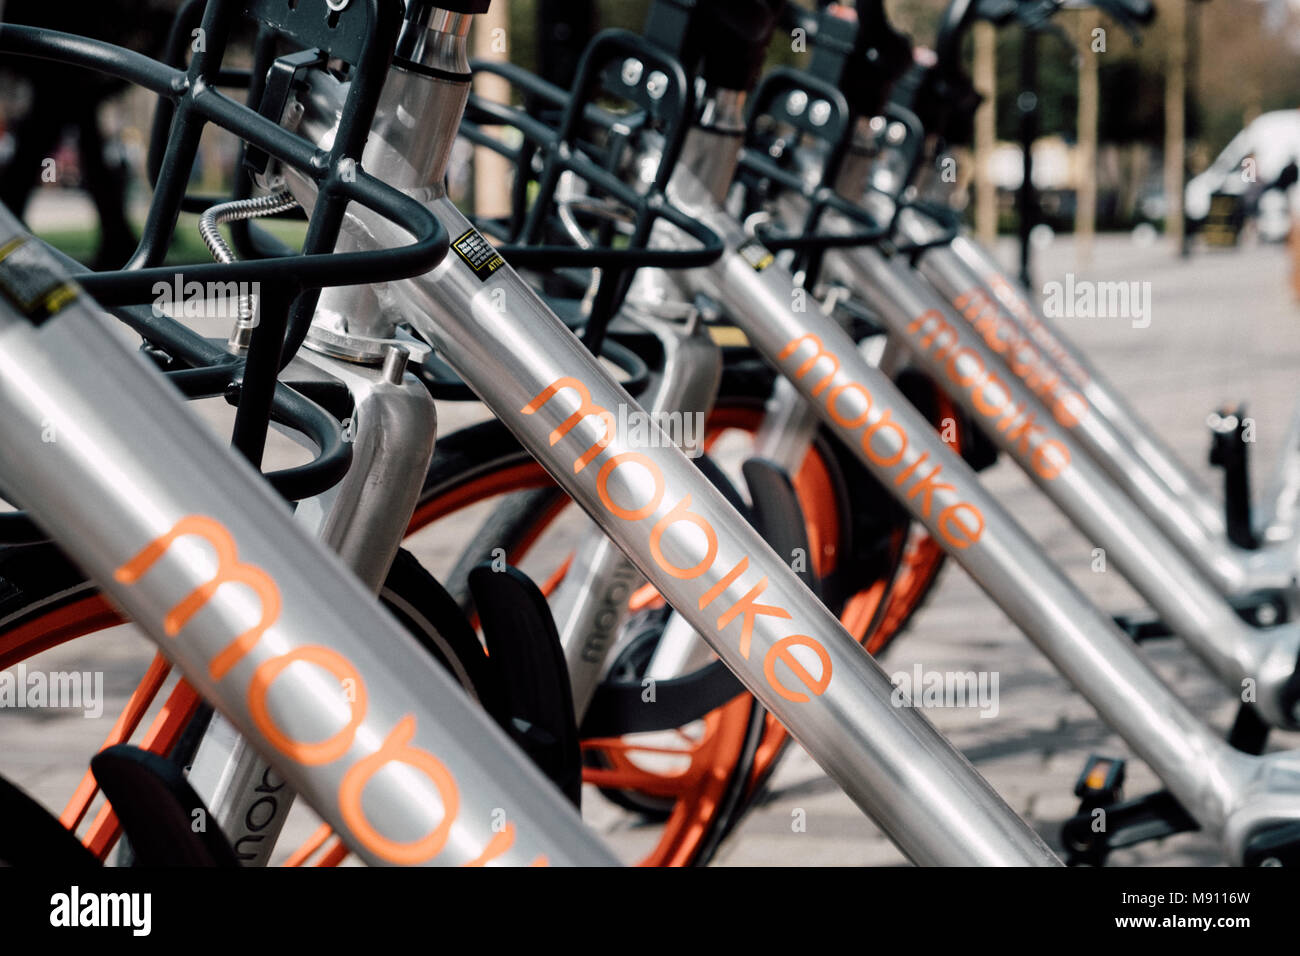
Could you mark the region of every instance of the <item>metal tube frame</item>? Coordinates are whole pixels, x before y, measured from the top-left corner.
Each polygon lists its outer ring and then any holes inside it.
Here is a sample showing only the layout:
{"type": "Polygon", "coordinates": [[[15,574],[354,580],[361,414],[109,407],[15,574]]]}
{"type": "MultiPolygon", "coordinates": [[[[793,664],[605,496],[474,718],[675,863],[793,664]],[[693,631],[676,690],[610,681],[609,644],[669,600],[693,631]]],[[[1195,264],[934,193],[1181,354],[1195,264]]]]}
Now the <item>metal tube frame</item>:
{"type": "MultiPolygon", "coordinates": [[[[1020,285],[1003,275],[995,259],[966,235],[957,235],[950,244],[951,252],[972,270],[1002,308],[1003,313],[1042,348],[1048,361],[1082,392],[1092,410],[1113,428],[1126,443],[1126,450],[1180,502],[1186,517],[1198,523],[1205,532],[1219,539],[1226,536],[1224,517],[1218,503],[1173,451],[1169,450],[1131,405],[1097,370],[1091,361],[1054,326],[1020,285]]],[[[1269,491],[1259,502],[1262,512],[1256,525],[1265,549],[1296,538],[1300,516],[1300,401],[1296,403],[1269,491]]],[[[1251,552],[1232,548],[1231,559],[1243,564],[1247,581],[1241,589],[1249,589],[1254,575],[1251,552]]],[[[1118,459],[1113,467],[1123,467],[1118,459]]],[[[1297,565],[1294,551],[1292,568],[1297,565]]]]}
{"type": "MultiPolygon", "coordinates": [[[[423,384],[409,374],[394,375],[309,351],[294,360],[286,372],[296,382],[346,384],[354,406],[348,427],[354,451],[352,465],[342,482],[317,497],[301,501],[293,518],[339,557],[372,594],[378,594],[404,535],[432,455],[437,422],[434,404],[423,384]]],[[[218,713],[205,730],[192,763],[189,780],[205,801],[244,866],[267,865],[296,795],[277,771],[218,713]]],[[[302,434],[286,429],[288,436],[303,444],[302,434]]]]}
{"type": "MultiPolygon", "coordinates": [[[[612,409],[639,407],[508,264],[482,278],[458,257],[450,256],[428,275],[394,284],[409,321],[435,347],[561,486],[603,529],[755,695],[913,862],[924,864],[1049,864],[1054,856],[918,711],[894,707],[890,680],[796,576],[677,448],[637,448],[616,431],[612,409]]],[[[461,235],[472,227],[448,199],[438,198],[428,205],[451,234],[461,235]]]]}
{"type": "Polygon", "coordinates": [[[881,370],[868,364],[836,321],[814,310],[797,311],[798,289],[790,273],[775,263],[759,269],[737,250],[748,240],[741,227],[688,168],[678,166],[669,196],[724,237],[729,252],[715,265],[686,274],[690,287],[720,301],[754,346],[795,384],[820,417],[927,529],[1154,770],[1204,829],[1221,837],[1230,860],[1241,860],[1247,838],[1261,827],[1300,819],[1300,753],[1283,753],[1254,758],[1234,750],[1197,719],[1156,676],[1127,637],[1043,556],[1039,548],[1000,504],[982,488],[975,473],[941,439],[881,370]]]}
{"type": "MultiPolygon", "coordinates": [[[[752,648],[767,649],[752,661],[749,683],[762,676],[759,698],[788,723],[809,709],[790,710],[790,703],[809,703],[841,687],[830,715],[821,706],[805,726],[820,726],[837,718],[851,723],[850,740],[863,742],[867,760],[847,760],[840,750],[827,751],[804,729],[800,733],[806,745],[917,862],[1048,863],[1054,857],[918,713],[899,711],[889,703],[890,683],[782,562],[768,551],[766,567],[751,567],[762,555],[747,546],[728,574],[701,597],[689,618],[698,631],[713,610],[721,613],[711,627],[741,632],[730,661],[749,660],[752,648]],[[933,814],[942,814],[944,804],[965,807],[961,813],[918,832],[908,806],[918,800],[916,780],[933,772],[949,783],[939,788],[933,814]],[[768,618],[787,619],[796,595],[833,629],[825,638],[820,626],[778,635],[768,618]],[[794,593],[777,606],[756,603],[779,573],[794,593]],[[901,719],[901,734],[879,725],[901,719]],[[905,752],[913,755],[906,769],[900,760],[905,752]],[[916,753],[928,755],[918,767],[916,753]],[[854,694],[853,686],[871,689],[854,694]]],[[[568,347],[577,342],[507,265],[496,266],[486,276],[454,255],[440,268],[414,283],[391,284],[389,291],[404,316],[508,424],[523,412],[513,396],[505,406],[493,399],[494,389],[507,382],[526,382],[548,365],[537,358],[555,350],[545,343],[528,348],[538,329],[560,329],[568,347]],[[506,352],[519,367],[465,365],[461,350],[468,347],[498,363],[506,352]],[[490,330],[487,319],[507,325],[490,330]],[[461,338],[449,341],[449,327],[461,338]]],[[[758,537],[691,465],[686,468],[687,480],[704,488],[678,495],[659,494],[678,503],[655,524],[649,555],[668,569],[668,577],[689,580],[706,571],[676,566],[673,550],[690,554],[691,535],[703,533],[718,574],[722,569],[718,533],[727,520],[738,522],[751,537],[758,537]],[[719,505],[726,511],[720,519],[705,509],[719,505]],[[672,548],[671,542],[685,539],[687,544],[672,548]]],[[[443,226],[464,237],[470,228],[438,188],[408,175],[401,145],[379,137],[367,144],[366,163],[392,169],[395,184],[421,199],[443,226]]],[[[326,141],[337,122],[345,91],[337,86],[309,83],[300,127],[314,142],[326,141]]],[[[587,366],[580,379],[556,373],[549,383],[533,378],[537,391],[528,397],[539,401],[549,384],[579,382],[577,396],[597,395],[597,387],[617,387],[581,345],[569,357],[587,366]]],[[[359,210],[341,225],[353,248],[381,248],[397,239],[390,224],[359,210]]],[[[599,472],[587,457],[560,469],[556,480],[590,511],[592,497],[576,495],[571,483],[579,471],[589,480],[599,472]]],[[[306,210],[315,208],[314,183],[287,169],[288,183],[306,210]]],[[[685,461],[680,452],[671,448],[630,454],[663,475],[669,473],[654,460],[661,454],[685,461]]],[[[631,514],[601,500],[607,480],[596,479],[607,533],[614,513],[625,522],[631,514]]],[[[429,116],[420,111],[423,128],[451,133],[446,116],[429,116]]],[[[576,414],[551,434],[552,445],[580,420],[576,414]]],[[[637,407],[624,392],[617,401],[602,408],[637,407]]],[[[542,455],[538,459],[556,475],[555,460],[542,455]]],[[[637,478],[626,479],[629,463],[615,482],[636,484],[637,478]]],[[[520,435],[526,447],[550,449],[520,435]]],[[[656,582],[674,604],[660,573],[656,582]]],[[[677,383],[697,390],[701,382],[677,383]]]]}
{"type": "MultiPolygon", "coordinates": [[[[1056,418],[1078,447],[1099,465],[1159,530],[1208,577],[1225,596],[1246,596],[1262,590],[1296,591],[1300,554],[1290,535],[1293,497],[1300,471],[1300,404],[1296,410],[1266,504],[1265,543],[1258,549],[1242,549],[1228,540],[1223,515],[1199,481],[1151,434],[1151,430],[1076,347],[1068,343],[1021,291],[1018,283],[1003,275],[973,241],[959,235],[950,244],[927,249],[918,257],[918,270],[944,296],[950,309],[979,330],[998,366],[1041,395],[1049,388],[1070,401],[1069,410],[1056,418]]],[[[899,228],[915,242],[935,234],[919,214],[905,209],[899,216],[899,228]]]]}
{"type": "Polygon", "coordinates": [[[1057,401],[1050,407],[1006,368],[984,338],[917,275],[905,258],[888,259],[876,248],[830,251],[827,262],[843,264],[842,275],[943,391],[960,406],[1093,543],[1102,547],[1120,572],[1224,682],[1234,695],[1256,682],[1260,713],[1276,726],[1297,727],[1295,675],[1300,654],[1300,630],[1294,622],[1269,629],[1255,629],[1241,619],[1214,587],[1079,447],[1061,421],[1074,417],[1074,407],[1057,401]]]}
{"type": "MultiPolygon", "coordinates": [[[[214,704],[363,859],[373,864],[500,863],[610,864],[616,862],[549,782],[388,615],[345,566],[311,539],[255,471],[224,449],[193,418],[155,371],[113,339],[83,292],[57,315],[36,327],[6,301],[0,305],[0,440],[0,481],[182,670],[203,697],[214,704]],[[493,823],[495,808],[505,809],[508,826],[500,831],[493,823]]],[[[0,212],[0,233],[6,242],[21,234],[13,217],[0,212]]]]}
{"type": "MultiPolygon", "coordinates": [[[[576,547],[574,561],[553,597],[553,611],[565,653],[577,719],[580,723],[596,690],[605,665],[628,614],[628,598],[642,580],[639,572],[625,554],[599,529],[593,529],[576,547]]],[[[721,351],[695,319],[687,327],[648,318],[641,320],[650,327],[664,348],[664,364],[645,399],[651,413],[676,412],[684,415],[699,414],[708,416],[722,373],[721,351]]]]}
{"type": "MultiPolygon", "coordinates": [[[[0,466],[0,478],[123,608],[166,650],[192,682],[368,862],[611,862],[552,787],[391,620],[376,610],[363,586],[301,531],[256,474],[196,428],[162,383],[137,367],[100,325],[82,296],[39,328],[6,314],[0,341],[0,438],[12,452],[0,466]],[[43,444],[41,425],[50,420],[66,439],[43,444]],[[60,373],[66,362],[87,371],[75,382],[60,373]],[[512,825],[497,833],[493,825],[503,807],[512,825]],[[162,433],[175,440],[164,452],[149,436],[162,433]]],[[[889,679],[677,448],[636,449],[615,432],[607,410],[634,402],[508,265],[495,263],[486,275],[457,254],[416,280],[393,284],[412,322],[578,502],[594,517],[757,696],[914,861],[925,864],[1053,864],[1053,854],[918,711],[894,707],[889,679]]],[[[447,199],[425,195],[422,205],[444,229],[464,236],[472,228],[447,199]]],[[[360,208],[373,249],[400,243],[402,230],[360,208]]]]}

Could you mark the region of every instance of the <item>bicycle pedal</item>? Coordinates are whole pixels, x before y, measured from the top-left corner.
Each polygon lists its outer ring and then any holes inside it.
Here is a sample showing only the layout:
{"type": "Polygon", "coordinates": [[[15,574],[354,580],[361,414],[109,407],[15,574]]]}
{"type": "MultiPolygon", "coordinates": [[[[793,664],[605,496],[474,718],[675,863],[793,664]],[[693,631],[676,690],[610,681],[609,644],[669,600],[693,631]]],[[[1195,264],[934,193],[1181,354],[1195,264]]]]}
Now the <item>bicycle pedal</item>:
{"type": "MultiPolygon", "coordinates": [[[[1170,792],[1161,790],[1125,802],[1082,804],[1080,812],[1062,825],[1062,840],[1067,865],[1102,866],[1111,851],[1183,832],[1197,831],[1201,828],[1170,792]]],[[[1084,792],[1091,792],[1091,784],[1097,783],[1103,791],[1107,787],[1102,778],[1111,778],[1111,771],[1100,764],[1096,767],[1086,767],[1080,786],[1088,785],[1084,792]],[[1086,780],[1091,771],[1099,775],[1092,781],[1086,780]]],[[[1103,762],[1110,758],[1092,758],[1103,762]]]]}
{"type": "Polygon", "coordinates": [[[1099,806],[1104,806],[1116,803],[1121,800],[1127,762],[1122,758],[1108,757],[1094,754],[1089,756],[1074,788],[1074,792],[1081,800],[1080,812],[1099,806]]]}
{"type": "Polygon", "coordinates": [[[1250,703],[1243,702],[1239,707],[1234,723],[1227,737],[1227,742],[1233,747],[1241,752],[1256,755],[1263,754],[1271,728],[1269,724],[1260,716],[1256,707],[1250,703]]]}
{"type": "Polygon", "coordinates": [[[239,862],[233,849],[210,812],[188,782],[182,770],[166,758],[131,745],[118,745],[104,749],[91,760],[92,773],[117,817],[130,844],[135,864],[143,866],[184,866],[239,867],[239,862]]]}
{"type": "Polygon", "coordinates": [[[506,732],[576,806],[580,806],[582,764],[578,731],[564,652],[546,598],[529,577],[511,566],[499,571],[484,563],[470,571],[468,583],[486,640],[490,663],[500,676],[504,699],[504,714],[498,717],[506,732]]]}

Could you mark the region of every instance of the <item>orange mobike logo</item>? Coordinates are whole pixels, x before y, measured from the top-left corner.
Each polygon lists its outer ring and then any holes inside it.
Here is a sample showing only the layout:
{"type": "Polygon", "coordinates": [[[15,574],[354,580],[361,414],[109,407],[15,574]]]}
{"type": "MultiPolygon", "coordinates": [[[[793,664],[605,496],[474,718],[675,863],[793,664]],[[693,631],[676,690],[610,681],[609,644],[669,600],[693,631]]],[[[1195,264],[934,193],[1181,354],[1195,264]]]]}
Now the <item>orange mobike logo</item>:
{"type": "Polygon", "coordinates": [[[1014,404],[1009,386],[987,367],[975,348],[961,345],[959,333],[938,310],[930,309],[908,324],[906,331],[919,355],[928,355],[941,367],[943,377],[969,396],[969,405],[991,428],[1004,435],[1019,456],[1035,474],[1046,480],[1055,479],[1069,466],[1070,451],[1060,442],[1047,436],[1045,426],[1039,423],[1033,410],[1027,410],[1024,402],[1014,404]]]}
{"type": "MultiPolygon", "coordinates": [[[[649,529],[649,547],[653,562],[666,574],[680,580],[697,580],[712,570],[718,553],[718,533],[706,518],[691,510],[692,498],[687,493],[649,529]],[[667,529],[680,522],[690,523],[702,533],[707,546],[699,562],[689,567],[678,566],[664,553],[662,542],[667,529]]],[[[597,472],[596,487],[601,504],[612,515],[626,522],[641,522],[658,512],[667,490],[661,469],[651,457],[639,452],[624,452],[606,457],[597,472]],[[643,468],[653,480],[653,490],[646,501],[633,509],[615,502],[609,492],[609,483],[619,468],[633,465],[643,468]]],[[[784,699],[801,704],[823,693],[831,681],[832,661],[822,644],[807,634],[791,634],[773,643],[763,659],[763,673],[769,685],[784,699]],[[821,676],[813,677],[793,652],[794,647],[808,648],[820,659],[821,676]],[[782,681],[776,665],[783,663],[799,684],[793,687],[782,681]]],[[[593,403],[589,388],[575,377],[561,377],[550,384],[520,410],[525,415],[534,414],[564,389],[576,393],[580,406],[551,432],[549,444],[555,446],[585,418],[593,417],[603,424],[603,433],[574,461],[573,470],[577,475],[603,455],[616,435],[616,420],[608,410],[593,403]]],[[[747,661],[750,656],[753,630],[758,617],[791,620],[793,615],[783,607],[758,602],[769,582],[767,576],[761,576],[741,598],[718,610],[715,626],[720,635],[733,622],[740,620],[739,651],[747,661]]],[[[697,598],[700,611],[714,605],[749,569],[750,557],[745,556],[697,598]]]]}
{"type": "Polygon", "coordinates": [[[1001,277],[992,277],[1006,287],[1004,293],[1018,309],[1007,303],[1002,295],[994,302],[979,285],[953,298],[953,305],[996,353],[1003,356],[1014,373],[1051,408],[1057,421],[1066,428],[1073,428],[1090,409],[1084,396],[1059,374],[1044,356],[1044,352],[1075,381],[1086,382],[1088,377],[1056,341],[1001,277]],[[1000,303],[1013,313],[1029,330],[1037,345],[1023,334],[1012,319],[1003,314],[1000,303]]]}
{"type": "Polygon", "coordinates": [[[908,503],[914,500],[923,519],[932,520],[939,537],[954,549],[962,550],[977,542],[983,533],[985,522],[981,510],[973,504],[960,500],[937,509],[934,499],[936,492],[946,491],[956,498],[957,490],[951,483],[939,480],[944,465],[936,461],[926,468],[930,453],[926,451],[909,464],[904,464],[911,441],[907,431],[893,416],[891,408],[882,408],[872,421],[874,401],[869,390],[862,384],[851,380],[832,386],[841,369],[839,359],[825,348],[821,339],[812,333],[805,333],[787,343],[778,354],[779,361],[789,359],[808,346],[808,357],[788,376],[796,383],[820,366],[823,372],[810,391],[812,400],[822,399],[831,421],[852,433],[860,430],[859,445],[867,460],[882,470],[881,480],[891,482],[908,503]],[[881,448],[881,436],[893,436],[894,443],[881,448]]]}
{"type": "MultiPolygon", "coordinates": [[[[459,809],[459,791],[452,773],[433,754],[409,744],[417,732],[415,715],[402,716],[377,750],[353,763],[344,773],[337,792],[340,812],[356,841],[383,860],[403,866],[427,862],[441,852],[449,837],[459,809]],[[382,835],[367,818],[362,799],[364,788],[379,771],[392,764],[402,764],[423,774],[437,789],[444,810],[442,822],[431,832],[413,842],[396,842],[382,835]]],[[[253,723],[278,752],[303,766],[316,766],[336,761],[349,751],[365,718],[368,702],[364,681],[354,665],[340,652],[318,645],[301,645],[259,663],[249,682],[246,701],[253,723]],[[266,696],[277,677],[294,662],[310,663],[328,672],[355,692],[346,696],[351,716],[345,726],[325,741],[307,742],[294,739],[273,721],[266,696]]],[[[154,566],[180,537],[196,537],[206,541],[216,554],[217,566],[214,576],[181,599],[163,618],[164,634],[174,638],[225,584],[242,584],[258,598],[260,613],[256,624],[240,633],[207,663],[211,678],[221,681],[258,643],[279,618],[282,608],[280,589],[265,570],[239,560],[235,540],[223,524],[211,517],[191,515],[181,518],[168,532],[152,541],[113,572],[116,581],[132,586],[154,566]]],[[[490,840],[484,852],[467,866],[481,865],[509,850],[515,839],[514,825],[509,823],[490,840]]]]}
{"type": "Polygon", "coordinates": [[[1000,303],[1025,326],[1038,344],[1066,373],[1072,381],[1085,387],[1091,379],[1087,371],[1075,360],[1047,326],[1038,317],[1024,295],[1001,275],[994,273],[982,278],[1000,303]]]}

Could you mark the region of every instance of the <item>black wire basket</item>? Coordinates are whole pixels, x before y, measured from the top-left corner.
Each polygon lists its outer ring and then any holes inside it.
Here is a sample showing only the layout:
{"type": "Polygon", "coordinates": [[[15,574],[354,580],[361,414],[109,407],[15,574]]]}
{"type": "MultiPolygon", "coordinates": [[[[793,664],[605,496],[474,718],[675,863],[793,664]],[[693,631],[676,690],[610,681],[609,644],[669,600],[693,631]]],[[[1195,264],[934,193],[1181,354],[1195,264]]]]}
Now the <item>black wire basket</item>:
{"type": "Polygon", "coordinates": [[[620,308],[637,268],[683,269],[709,265],[725,250],[719,236],[670,202],[666,190],[696,112],[694,85],[677,59],[641,37],[623,30],[606,30],[594,38],[583,53],[572,88],[566,90],[511,64],[473,62],[476,71],[500,75],[525,102],[523,107],[497,103],[471,93],[461,133],[466,139],[508,158],[516,170],[507,216],[477,221],[480,230],[500,241],[499,251],[516,268],[563,275],[566,270],[600,270],[588,313],[579,317],[584,341],[593,352],[600,352],[610,320],[620,308]],[[649,134],[655,137],[658,157],[646,167],[629,168],[649,134]],[[651,232],[660,221],[672,225],[688,242],[652,243],[651,232]],[[511,129],[519,143],[513,145],[489,131],[492,127],[511,129]],[[561,195],[561,184],[578,184],[579,195],[561,195]]]}
{"type": "MultiPolygon", "coordinates": [[[[323,388],[310,395],[277,382],[277,376],[304,340],[319,291],[325,287],[390,281],[423,274],[437,266],[449,249],[446,231],[423,205],[365,173],[359,163],[402,23],[402,0],[356,0],[337,12],[321,0],[189,0],[178,13],[163,62],[105,42],[39,28],[0,24],[0,55],[36,57],[104,73],[147,89],[159,97],[148,166],[154,189],[138,249],[123,269],[93,273],[63,256],[80,285],[102,306],[141,335],[146,351],[187,398],[224,396],[237,406],[232,444],[258,466],[271,419],[306,434],[318,447],[318,455],[308,464],[269,473],[265,478],[287,499],[316,496],[342,478],[351,462],[351,446],[343,439],[338,396],[323,388]],[[203,132],[211,124],[241,141],[241,164],[255,150],[312,178],[319,190],[300,251],[261,240],[245,223],[232,229],[241,261],[164,266],[181,211],[200,211],[232,197],[186,196],[203,132]],[[271,66],[286,48],[321,57],[352,81],[336,138],[329,150],[322,150],[260,112],[271,66]],[[155,283],[258,283],[261,309],[246,352],[236,355],[153,308],[155,283]],[[347,206],[355,201],[416,237],[410,244],[372,252],[333,253],[347,206]],[[236,30],[252,27],[253,63],[249,70],[226,69],[225,62],[236,30]],[[228,96],[222,89],[244,90],[245,103],[228,96]],[[202,30],[203,43],[190,43],[194,30],[202,30]]],[[[0,543],[24,543],[44,538],[24,513],[0,514],[0,543]]],[[[234,199],[251,195],[251,179],[237,175],[234,199]]]]}

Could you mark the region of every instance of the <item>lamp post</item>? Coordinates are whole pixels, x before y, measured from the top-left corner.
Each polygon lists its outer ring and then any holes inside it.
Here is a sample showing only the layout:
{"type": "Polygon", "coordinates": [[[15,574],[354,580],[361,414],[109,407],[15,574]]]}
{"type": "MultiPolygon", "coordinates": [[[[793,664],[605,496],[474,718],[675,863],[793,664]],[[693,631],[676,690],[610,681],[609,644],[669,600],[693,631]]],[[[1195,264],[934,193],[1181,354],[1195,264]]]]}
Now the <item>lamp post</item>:
{"type": "Polygon", "coordinates": [[[1032,181],[1033,160],[1032,148],[1039,131],[1038,62],[1037,32],[1028,27],[1022,27],[1019,72],[1020,91],[1017,100],[1020,117],[1019,131],[1023,165],[1023,176],[1016,200],[1020,246],[1020,281],[1028,288],[1032,287],[1030,234],[1039,217],[1038,197],[1032,181]]]}

